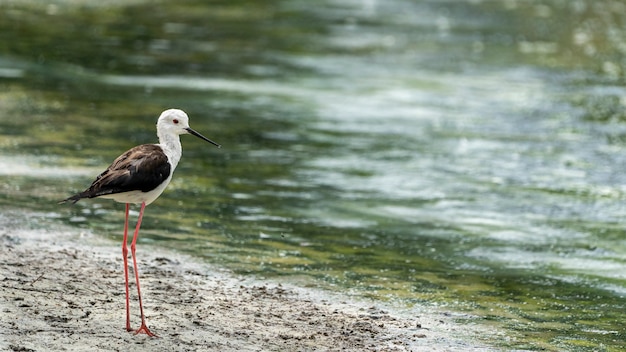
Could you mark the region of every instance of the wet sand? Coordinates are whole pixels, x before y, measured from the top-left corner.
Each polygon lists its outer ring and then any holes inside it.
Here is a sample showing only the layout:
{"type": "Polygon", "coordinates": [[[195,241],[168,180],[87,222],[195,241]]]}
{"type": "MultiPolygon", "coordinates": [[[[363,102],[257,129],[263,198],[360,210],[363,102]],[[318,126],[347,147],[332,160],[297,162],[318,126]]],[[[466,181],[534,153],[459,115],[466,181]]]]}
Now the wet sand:
{"type": "MultiPolygon", "coordinates": [[[[492,351],[475,337],[487,334],[479,325],[457,323],[450,314],[426,310],[413,314],[396,312],[378,304],[316,289],[242,278],[180,254],[142,244],[138,246],[139,267],[145,310],[149,327],[159,338],[136,335],[125,330],[124,285],[121,247],[96,235],[78,233],[75,229],[59,231],[13,229],[9,227],[0,231],[0,351],[308,351],[492,351]]],[[[134,293],[131,298],[131,324],[134,329],[139,327],[139,307],[134,293]]]]}

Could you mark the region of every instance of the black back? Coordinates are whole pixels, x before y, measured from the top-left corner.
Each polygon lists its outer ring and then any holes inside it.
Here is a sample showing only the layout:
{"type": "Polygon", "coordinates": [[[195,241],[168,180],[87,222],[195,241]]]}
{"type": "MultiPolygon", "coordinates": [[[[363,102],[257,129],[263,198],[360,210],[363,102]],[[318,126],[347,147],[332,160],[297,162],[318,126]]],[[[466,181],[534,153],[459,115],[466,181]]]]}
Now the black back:
{"type": "Polygon", "coordinates": [[[89,188],[62,201],[73,201],[74,203],[83,198],[93,198],[105,195],[135,191],[148,192],[156,188],[168,178],[170,174],[171,166],[166,155],[160,146],[155,144],[145,144],[133,148],[121,155],[103,172],[96,178],[89,188]]]}

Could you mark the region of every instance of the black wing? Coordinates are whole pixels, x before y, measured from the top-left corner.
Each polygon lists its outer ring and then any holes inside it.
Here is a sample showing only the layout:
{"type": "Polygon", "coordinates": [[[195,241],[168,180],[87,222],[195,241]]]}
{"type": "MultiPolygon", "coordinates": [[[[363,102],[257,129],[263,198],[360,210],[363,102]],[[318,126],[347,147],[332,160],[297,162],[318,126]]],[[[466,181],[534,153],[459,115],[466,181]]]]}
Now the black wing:
{"type": "Polygon", "coordinates": [[[169,177],[171,168],[166,155],[160,146],[153,144],[146,144],[132,148],[117,158],[104,172],[99,175],[89,188],[62,201],[62,202],[71,201],[74,203],[83,198],[93,198],[105,195],[134,191],[138,191],[147,192],[157,187],[169,177]]]}

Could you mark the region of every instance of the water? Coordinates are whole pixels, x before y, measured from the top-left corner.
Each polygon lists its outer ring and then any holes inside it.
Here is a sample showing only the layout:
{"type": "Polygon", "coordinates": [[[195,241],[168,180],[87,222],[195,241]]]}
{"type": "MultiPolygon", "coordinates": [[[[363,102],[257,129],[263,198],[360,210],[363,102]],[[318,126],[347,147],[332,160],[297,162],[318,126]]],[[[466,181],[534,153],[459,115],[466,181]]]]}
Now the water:
{"type": "Polygon", "coordinates": [[[423,304],[472,313],[480,322],[506,330],[507,341],[489,341],[509,348],[560,350],[618,350],[625,339],[626,247],[624,239],[624,148],[626,131],[622,57],[626,6],[617,1],[324,1],[313,6],[307,1],[219,2],[186,1],[159,5],[144,1],[103,4],[84,2],[5,2],[0,4],[0,151],[1,207],[22,209],[37,214],[28,226],[51,226],[66,222],[120,241],[122,206],[106,201],[80,201],[75,207],[59,208],[54,202],[82,189],[117,155],[135,144],[155,142],[155,119],[164,108],[181,107],[190,114],[192,127],[223,145],[223,149],[210,148],[191,137],[183,137],[184,155],[171,186],[146,214],[141,241],[179,249],[247,275],[285,279],[406,305],[423,304]]]}

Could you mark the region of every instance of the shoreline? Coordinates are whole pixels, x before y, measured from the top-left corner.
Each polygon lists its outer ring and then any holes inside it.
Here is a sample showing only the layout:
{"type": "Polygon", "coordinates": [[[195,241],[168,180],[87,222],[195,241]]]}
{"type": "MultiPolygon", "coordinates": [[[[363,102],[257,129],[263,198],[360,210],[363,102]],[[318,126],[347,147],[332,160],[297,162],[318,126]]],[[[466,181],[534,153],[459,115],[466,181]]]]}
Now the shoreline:
{"type": "MultiPolygon", "coordinates": [[[[0,236],[0,350],[17,351],[124,351],[130,346],[136,351],[195,351],[200,350],[233,351],[481,351],[496,350],[475,338],[498,334],[474,324],[459,324],[444,312],[412,309],[410,314],[395,312],[384,305],[311,288],[296,287],[289,284],[238,277],[226,271],[181,254],[145,244],[138,248],[139,267],[147,326],[161,338],[152,338],[125,332],[125,315],[123,265],[120,246],[92,234],[80,233],[75,229],[53,232],[46,230],[7,228],[0,236]]],[[[131,290],[131,327],[139,327],[139,309],[133,284],[131,290]]]]}

